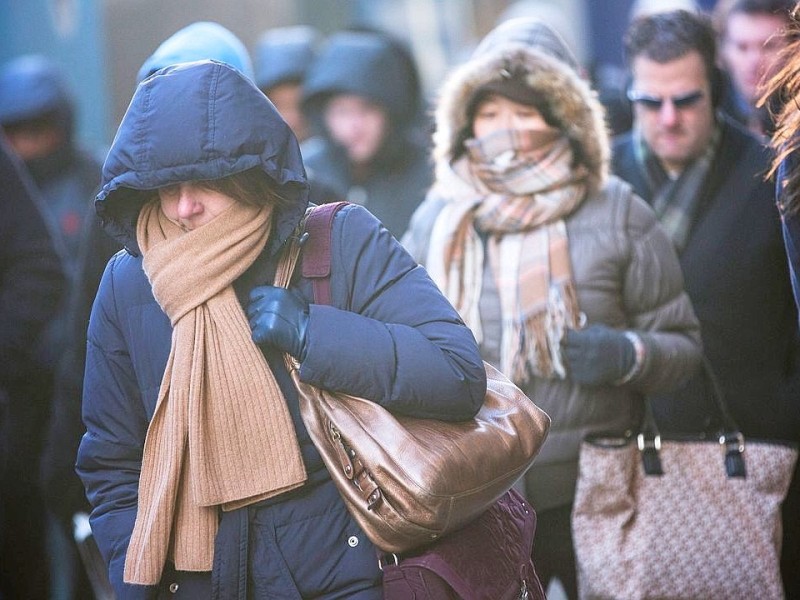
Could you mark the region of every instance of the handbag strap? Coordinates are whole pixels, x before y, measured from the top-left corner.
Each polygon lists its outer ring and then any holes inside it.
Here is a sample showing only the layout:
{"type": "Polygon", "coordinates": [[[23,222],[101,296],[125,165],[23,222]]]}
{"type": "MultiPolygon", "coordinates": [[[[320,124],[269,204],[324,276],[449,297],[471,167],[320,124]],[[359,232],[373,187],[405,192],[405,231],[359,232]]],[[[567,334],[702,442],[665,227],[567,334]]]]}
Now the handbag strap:
{"type": "MultiPolygon", "coordinates": [[[[296,230],[288,240],[279,258],[274,281],[274,286],[287,288],[302,252],[302,276],[312,279],[314,290],[314,299],[316,303],[331,303],[330,277],[331,267],[331,230],[334,217],[337,211],[349,203],[339,202],[309,208],[296,230]]],[[[361,459],[344,441],[331,422],[329,428],[336,442],[338,459],[346,476],[353,481],[363,497],[369,510],[375,508],[382,500],[382,493],[361,459]]],[[[290,354],[284,353],[284,364],[297,385],[298,380],[299,362],[290,354]]]]}
{"type": "MultiPolygon", "coordinates": [[[[273,282],[273,285],[277,287],[288,288],[293,274],[300,256],[302,246],[308,241],[309,235],[305,230],[305,224],[308,218],[313,212],[314,208],[308,208],[303,218],[284,245],[279,255],[276,271],[273,282]]],[[[287,369],[290,374],[299,369],[299,364],[297,360],[288,353],[284,353],[284,363],[287,369]]]]}
{"type": "Polygon", "coordinates": [[[297,228],[287,240],[280,254],[273,283],[277,287],[288,288],[295,268],[299,258],[301,246],[307,241],[307,234],[303,232],[303,222],[301,222],[297,228]]]}
{"type": "Polygon", "coordinates": [[[331,247],[332,225],[335,214],[349,203],[341,201],[315,207],[308,212],[305,222],[305,230],[309,237],[303,247],[302,262],[302,276],[312,280],[314,301],[318,304],[330,305],[332,302],[330,282],[331,266],[331,247]]]}
{"type": "Polygon", "coordinates": [[[330,280],[331,268],[331,249],[332,225],[335,213],[349,203],[341,201],[308,208],[303,218],[285,245],[279,258],[274,282],[274,286],[288,287],[302,250],[302,277],[312,280],[314,301],[319,304],[331,304],[330,280]]]}
{"type": "MultiPolygon", "coordinates": [[[[725,449],[724,463],[728,477],[746,477],[746,472],[743,454],[744,450],[744,437],[730,412],[724,399],[721,387],[708,359],[704,355],[702,364],[703,368],[704,387],[711,396],[718,411],[722,423],[719,435],[719,442],[725,449]]],[[[640,432],[637,438],[638,447],[642,454],[643,467],[647,475],[662,475],[663,471],[659,454],[661,447],[661,438],[653,412],[651,399],[646,397],[642,424],[640,432]]]]}
{"type": "MultiPolygon", "coordinates": [[[[332,300],[330,287],[332,223],[336,212],[349,203],[343,201],[310,207],[294,232],[287,241],[279,257],[274,280],[274,286],[288,288],[302,251],[302,276],[312,281],[314,301],[319,304],[330,305],[332,300]]],[[[297,361],[287,353],[283,358],[290,373],[299,368],[297,361]]]]}

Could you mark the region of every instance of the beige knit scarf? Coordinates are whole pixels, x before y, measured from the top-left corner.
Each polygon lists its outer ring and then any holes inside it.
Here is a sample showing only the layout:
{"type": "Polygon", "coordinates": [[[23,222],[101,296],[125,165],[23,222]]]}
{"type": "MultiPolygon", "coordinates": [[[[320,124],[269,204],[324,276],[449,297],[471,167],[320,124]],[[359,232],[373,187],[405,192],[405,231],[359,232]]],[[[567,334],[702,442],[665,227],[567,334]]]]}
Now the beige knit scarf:
{"type": "Polygon", "coordinates": [[[144,205],[137,222],[137,239],[143,255],[143,265],[156,299],[173,325],[171,350],[159,392],[158,401],[146,435],[139,486],[138,512],[125,563],[124,580],[129,583],[152,585],[158,583],[167,557],[172,559],[177,570],[211,571],[219,508],[231,510],[300,486],[307,477],[287,403],[259,348],[253,343],[248,322],[231,285],[254,261],[264,247],[270,230],[271,209],[236,203],[203,227],[187,232],[165,217],[157,201],[144,205]]]}
{"type": "Polygon", "coordinates": [[[486,255],[499,294],[502,326],[500,370],[517,383],[526,384],[532,376],[565,378],[565,369],[561,355],[560,342],[566,328],[578,326],[579,312],[564,220],[586,197],[585,170],[573,165],[573,154],[567,138],[537,132],[501,131],[484,138],[466,142],[468,154],[454,163],[452,171],[460,180],[469,182],[472,192],[451,199],[434,222],[426,265],[432,277],[457,309],[480,343],[483,339],[479,308],[486,255]]]}

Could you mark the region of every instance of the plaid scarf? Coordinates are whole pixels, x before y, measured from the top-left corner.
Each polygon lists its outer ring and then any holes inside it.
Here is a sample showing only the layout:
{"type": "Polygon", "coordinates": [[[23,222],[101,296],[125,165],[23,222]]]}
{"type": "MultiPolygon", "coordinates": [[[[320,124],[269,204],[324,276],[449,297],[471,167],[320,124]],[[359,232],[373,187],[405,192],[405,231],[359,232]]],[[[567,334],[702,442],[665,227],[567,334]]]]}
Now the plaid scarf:
{"type": "Polygon", "coordinates": [[[658,216],[661,224],[672,240],[678,252],[682,251],[685,247],[697,214],[702,187],[715,156],[720,136],[719,129],[715,128],[710,141],[704,152],[675,178],[670,177],[661,164],[657,157],[647,145],[638,130],[634,134],[635,158],[645,174],[651,194],[651,205],[658,216]]]}
{"type": "Polygon", "coordinates": [[[517,383],[526,383],[533,377],[566,377],[559,347],[565,328],[577,326],[579,312],[569,256],[566,228],[563,218],[572,212],[586,197],[585,170],[572,166],[573,156],[568,139],[552,132],[500,131],[485,138],[467,141],[467,155],[453,164],[453,171],[476,192],[451,198],[434,223],[426,265],[431,275],[482,343],[483,337],[479,309],[485,257],[496,283],[500,300],[502,327],[500,369],[517,383]]]}

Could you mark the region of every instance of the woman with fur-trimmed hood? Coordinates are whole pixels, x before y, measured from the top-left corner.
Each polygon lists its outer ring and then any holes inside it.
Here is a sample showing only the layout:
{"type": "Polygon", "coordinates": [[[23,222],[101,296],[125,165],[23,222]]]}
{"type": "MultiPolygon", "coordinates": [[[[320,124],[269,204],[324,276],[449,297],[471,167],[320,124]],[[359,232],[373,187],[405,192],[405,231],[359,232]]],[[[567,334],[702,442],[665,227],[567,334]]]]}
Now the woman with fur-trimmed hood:
{"type": "Polygon", "coordinates": [[[484,359],[500,368],[553,418],[547,443],[524,480],[527,494],[539,516],[534,560],[544,587],[556,575],[571,598],[577,596],[569,520],[576,482],[579,444],[586,434],[601,431],[624,431],[638,425],[644,393],[662,392],[685,381],[701,363],[699,325],[684,289],[680,267],[671,243],[648,206],[632,192],[630,185],[608,174],[609,144],[602,108],[594,94],[571,66],[555,58],[548,47],[496,42],[454,71],[443,86],[436,114],[436,182],[414,217],[403,244],[426,268],[476,334],[484,359]]]}

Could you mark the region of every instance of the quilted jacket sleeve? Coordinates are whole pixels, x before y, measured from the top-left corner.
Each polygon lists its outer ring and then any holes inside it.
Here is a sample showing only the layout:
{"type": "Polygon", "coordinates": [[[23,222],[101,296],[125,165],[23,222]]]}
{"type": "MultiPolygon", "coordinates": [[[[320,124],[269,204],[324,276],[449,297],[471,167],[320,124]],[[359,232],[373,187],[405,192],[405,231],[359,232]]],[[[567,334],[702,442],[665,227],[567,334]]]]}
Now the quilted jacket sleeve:
{"type": "Polygon", "coordinates": [[[470,419],[482,405],[486,387],[485,371],[474,336],[426,273],[380,223],[363,207],[351,206],[338,212],[333,226],[331,287],[334,306],[311,305],[307,337],[307,356],[301,368],[301,379],[315,385],[368,398],[397,413],[446,420],[470,419]]]}
{"type": "Polygon", "coordinates": [[[635,194],[629,203],[626,223],[630,242],[630,259],[624,276],[623,300],[629,320],[629,327],[640,335],[646,350],[643,369],[630,385],[646,393],[667,392],[685,383],[699,369],[702,353],[700,327],[689,297],[685,292],[681,267],[672,243],[657,221],[655,213],[635,194]]]}
{"type": "Polygon", "coordinates": [[[82,414],[86,430],[80,445],[77,461],[77,471],[86,489],[88,499],[93,508],[90,521],[98,546],[108,566],[110,579],[118,600],[155,597],[155,588],[127,585],[122,582],[125,556],[136,515],[139,474],[141,469],[142,447],[148,424],[123,334],[123,325],[115,309],[115,270],[125,254],[118,254],[108,265],[102,279],[91,315],[89,327],[82,414]]]}

